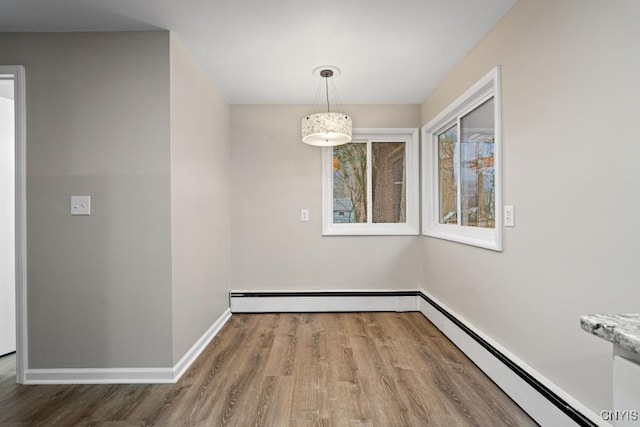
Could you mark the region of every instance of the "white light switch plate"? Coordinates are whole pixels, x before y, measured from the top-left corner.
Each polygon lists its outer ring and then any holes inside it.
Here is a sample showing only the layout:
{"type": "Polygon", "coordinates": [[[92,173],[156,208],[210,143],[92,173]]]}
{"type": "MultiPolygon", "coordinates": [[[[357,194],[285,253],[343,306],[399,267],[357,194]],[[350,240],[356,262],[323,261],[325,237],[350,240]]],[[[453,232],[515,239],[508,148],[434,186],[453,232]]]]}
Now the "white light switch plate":
{"type": "Polygon", "coordinates": [[[507,227],[514,227],[515,225],[515,219],[514,206],[510,205],[508,206],[504,206],[504,226],[507,227]]]}
{"type": "Polygon", "coordinates": [[[300,216],[300,221],[303,222],[308,222],[309,220],[309,210],[307,209],[301,209],[300,216]]]}
{"type": "Polygon", "coordinates": [[[90,205],[91,205],[91,196],[71,196],[71,202],[70,211],[71,215],[90,215],[91,213],[90,205]]]}

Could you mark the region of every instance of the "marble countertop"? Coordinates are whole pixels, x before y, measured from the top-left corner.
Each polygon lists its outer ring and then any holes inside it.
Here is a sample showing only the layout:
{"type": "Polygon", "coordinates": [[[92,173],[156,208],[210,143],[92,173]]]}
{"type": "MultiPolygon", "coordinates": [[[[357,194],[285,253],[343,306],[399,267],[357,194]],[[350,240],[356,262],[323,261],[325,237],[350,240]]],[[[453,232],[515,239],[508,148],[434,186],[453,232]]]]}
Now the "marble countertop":
{"type": "Polygon", "coordinates": [[[615,344],[629,351],[640,354],[640,314],[594,314],[590,315],[584,315],[580,316],[580,322],[582,329],[592,334],[615,344]]]}

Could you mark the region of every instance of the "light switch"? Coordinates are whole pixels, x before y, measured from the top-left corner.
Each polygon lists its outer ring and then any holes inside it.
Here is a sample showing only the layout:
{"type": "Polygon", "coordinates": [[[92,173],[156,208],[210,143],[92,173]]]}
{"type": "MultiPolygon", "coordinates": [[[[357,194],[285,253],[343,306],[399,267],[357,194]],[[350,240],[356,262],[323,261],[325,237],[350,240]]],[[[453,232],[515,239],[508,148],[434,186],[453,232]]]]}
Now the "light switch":
{"type": "Polygon", "coordinates": [[[507,227],[514,227],[515,225],[514,210],[514,206],[510,205],[511,206],[504,206],[504,226],[507,227]]]}
{"type": "Polygon", "coordinates": [[[90,215],[91,211],[90,207],[91,201],[91,196],[71,196],[71,204],[70,211],[71,215],[90,215]]]}
{"type": "Polygon", "coordinates": [[[309,220],[309,210],[307,209],[301,209],[300,214],[300,221],[303,222],[308,222],[309,220]]]}

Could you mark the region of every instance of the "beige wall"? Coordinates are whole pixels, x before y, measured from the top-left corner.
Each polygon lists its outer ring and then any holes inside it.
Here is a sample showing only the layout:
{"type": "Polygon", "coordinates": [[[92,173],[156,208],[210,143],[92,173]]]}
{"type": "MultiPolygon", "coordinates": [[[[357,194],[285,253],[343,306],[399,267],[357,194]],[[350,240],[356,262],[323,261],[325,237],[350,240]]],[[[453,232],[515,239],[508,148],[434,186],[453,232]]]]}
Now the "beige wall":
{"type": "Polygon", "coordinates": [[[597,0],[521,0],[421,106],[423,125],[496,64],[502,65],[504,204],[515,204],[516,228],[505,228],[503,254],[431,238],[423,239],[425,289],[594,411],[611,408],[611,345],[580,330],[578,318],[580,314],[637,312],[640,293],[637,278],[637,260],[640,253],[640,225],[634,214],[640,209],[639,170],[640,147],[633,122],[638,111],[640,63],[637,44],[640,39],[640,3],[632,0],[606,2],[597,0]]]}
{"type": "MultiPolygon", "coordinates": [[[[231,113],[232,147],[232,288],[239,290],[377,289],[416,288],[420,282],[420,236],[356,237],[321,236],[321,148],[304,145],[300,138],[300,120],[311,111],[311,106],[232,106],[231,113]],[[300,211],[303,207],[310,210],[310,222],[300,222],[300,211]]],[[[355,127],[419,127],[419,105],[384,106],[345,106],[344,111],[352,116],[355,127]]]]}
{"type": "Polygon", "coordinates": [[[133,367],[171,366],[171,284],[169,142],[169,66],[168,33],[22,33],[18,34],[2,33],[0,37],[0,64],[25,65],[27,95],[28,323],[30,368],[133,367]],[[87,217],[73,217],[68,214],[71,194],[92,196],[92,215],[87,217]]]}
{"type": "Polygon", "coordinates": [[[171,67],[171,215],[172,261],[173,351],[173,358],[175,364],[228,307],[228,297],[230,274],[230,169],[231,165],[230,106],[218,93],[177,38],[172,34],[170,43],[171,67]]]}

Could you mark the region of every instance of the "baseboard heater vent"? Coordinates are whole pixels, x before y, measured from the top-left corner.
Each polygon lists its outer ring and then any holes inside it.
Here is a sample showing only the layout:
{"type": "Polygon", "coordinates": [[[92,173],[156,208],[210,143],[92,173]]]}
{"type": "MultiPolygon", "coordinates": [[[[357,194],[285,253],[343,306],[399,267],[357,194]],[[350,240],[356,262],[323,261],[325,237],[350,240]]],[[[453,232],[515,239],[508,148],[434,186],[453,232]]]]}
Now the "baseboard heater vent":
{"type": "Polygon", "coordinates": [[[320,291],[298,292],[293,291],[271,292],[234,291],[230,292],[230,305],[232,313],[325,312],[394,311],[402,312],[407,311],[418,311],[417,298],[418,293],[414,290],[394,291],[375,291],[365,290],[363,291],[320,291]]]}
{"type": "Polygon", "coordinates": [[[574,408],[563,399],[531,375],[463,323],[456,317],[450,313],[422,292],[418,291],[417,295],[447,318],[512,371],[550,402],[564,413],[579,425],[586,427],[598,427],[595,423],[574,408]]]}

